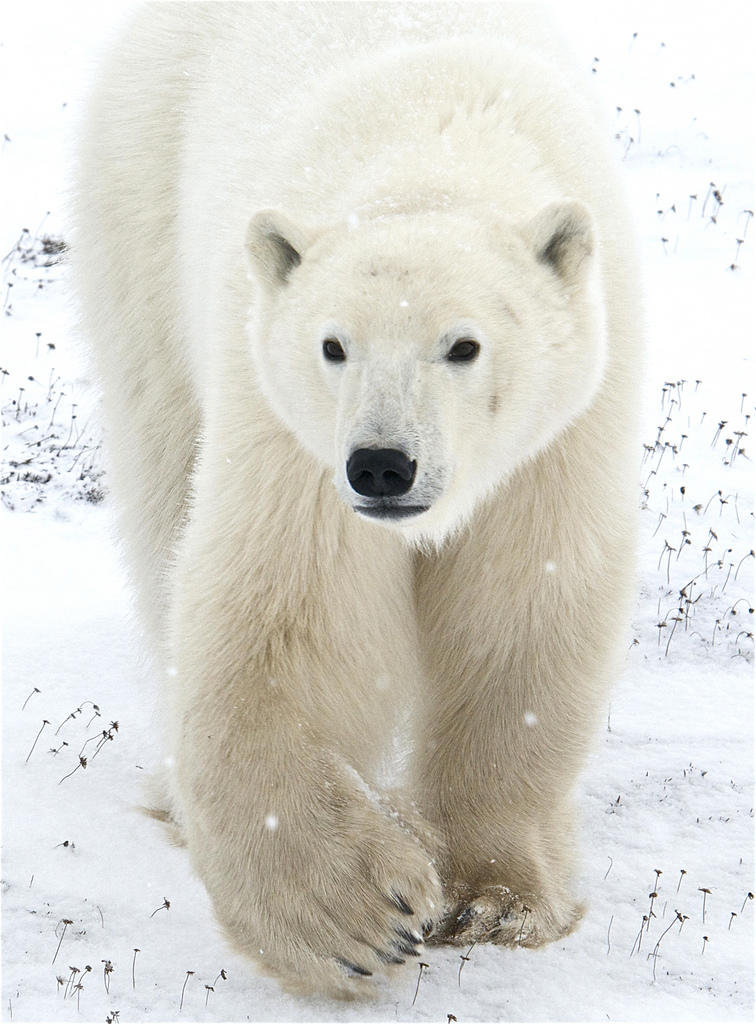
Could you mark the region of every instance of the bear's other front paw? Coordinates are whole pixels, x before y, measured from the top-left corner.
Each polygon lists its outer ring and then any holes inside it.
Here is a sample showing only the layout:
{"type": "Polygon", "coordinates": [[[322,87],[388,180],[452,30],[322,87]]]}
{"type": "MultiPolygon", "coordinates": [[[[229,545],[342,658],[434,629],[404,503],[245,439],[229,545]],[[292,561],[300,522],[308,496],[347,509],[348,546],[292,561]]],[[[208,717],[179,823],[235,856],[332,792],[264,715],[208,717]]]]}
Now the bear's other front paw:
{"type": "Polygon", "coordinates": [[[428,941],[465,945],[477,942],[491,942],[511,947],[519,946],[537,948],[563,937],[574,930],[584,913],[584,907],[568,898],[550,900],[535,894],[520,897],[504,885],[491,885],[475,893],[465,887],[456,887],[449,893],[442,922],[428,941]]]}

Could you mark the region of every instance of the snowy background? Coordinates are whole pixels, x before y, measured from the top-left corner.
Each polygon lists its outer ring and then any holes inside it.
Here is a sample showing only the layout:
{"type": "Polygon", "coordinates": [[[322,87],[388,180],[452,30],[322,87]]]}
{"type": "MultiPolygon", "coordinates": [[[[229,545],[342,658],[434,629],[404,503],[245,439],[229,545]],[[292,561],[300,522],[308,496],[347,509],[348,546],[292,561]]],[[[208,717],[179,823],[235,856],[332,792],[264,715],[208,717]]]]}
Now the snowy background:
{"type": "Polygon", "coordinates": [[[76,341],[65,265],[65,157],[96,53],[122,13],[121,5],[25,4],[4,4],[0,28],[0,248],[3,259],[0,354],[2,571],[5,615],[3,754],[3,1019],[63,1021],[378,1020],[746,1020],[753,1011],[753,466],[756,383],[753,379],[753,195],[751,143],[754,43],[746,4],[562,5],[570,12],[569,32],[586,72],[607,102],[642,241],[646,280],[649,358],[643,394],[646,426],[637,457],[642,533],[638,594],[624,669],[583,780],[584,848],[580,886],[591,907],[578,933],[539,952],[481,947],[426,949],[423,969],[409,964],[366,1005],[294,999],[229,952],[218,933],[203,888],[190,873],[185,852],[167,845],[159,824],[137,813],[143,777],[162,755],[151,708],[153,684],[135,631],[113,533],[94,397],[76,341]]]}

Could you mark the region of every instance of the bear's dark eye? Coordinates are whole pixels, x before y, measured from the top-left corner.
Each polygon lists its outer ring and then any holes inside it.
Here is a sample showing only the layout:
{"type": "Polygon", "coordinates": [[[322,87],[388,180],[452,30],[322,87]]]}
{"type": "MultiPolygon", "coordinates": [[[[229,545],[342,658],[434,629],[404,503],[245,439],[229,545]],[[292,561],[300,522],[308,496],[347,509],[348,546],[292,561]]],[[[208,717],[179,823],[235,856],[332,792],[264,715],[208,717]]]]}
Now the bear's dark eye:
{"type": "Polygon", "coordinates": [[[338,339],[332,337],[324,339],[322,347],[323,355],[327,361],[336,362],[342,362],[346,360],[346,355],[342,346],[338,339]]]}
{"type": "Polygon", "coordinates": [[[452,347],[448,353],[447,358],[449,362],[470,362],[476,359],[480,350],[480,346],[478,342],[472,339],[463,338],[457,341],[452,347]]]}

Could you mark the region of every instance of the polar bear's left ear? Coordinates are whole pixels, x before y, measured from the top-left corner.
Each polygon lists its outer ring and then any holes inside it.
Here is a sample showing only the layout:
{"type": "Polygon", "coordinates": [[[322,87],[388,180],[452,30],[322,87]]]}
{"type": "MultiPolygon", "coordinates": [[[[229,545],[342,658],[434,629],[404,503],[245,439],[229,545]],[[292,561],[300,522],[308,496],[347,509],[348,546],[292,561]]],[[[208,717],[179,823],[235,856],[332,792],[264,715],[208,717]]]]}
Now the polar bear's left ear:
{"type": "Polygon", "coordinates": [[[271,288],[276,289],[286,284],[291,273],[302,262],[302,255],[314,239],[315,233],[299,227],[284,213],[278,210],[266,209],[258,212],[251,218],[246,237],[246,248],[252,270],[261,282],[271,288]]]}
{"type": "Polygon", "coordinates": [[[587,208],[581,203],[572,199],[549,204],[522,228],[522,234],[538,261],[548,266],[567,283],[577,284],[588,268],[595,249],[595,236],[592,217],[587,208]]]}

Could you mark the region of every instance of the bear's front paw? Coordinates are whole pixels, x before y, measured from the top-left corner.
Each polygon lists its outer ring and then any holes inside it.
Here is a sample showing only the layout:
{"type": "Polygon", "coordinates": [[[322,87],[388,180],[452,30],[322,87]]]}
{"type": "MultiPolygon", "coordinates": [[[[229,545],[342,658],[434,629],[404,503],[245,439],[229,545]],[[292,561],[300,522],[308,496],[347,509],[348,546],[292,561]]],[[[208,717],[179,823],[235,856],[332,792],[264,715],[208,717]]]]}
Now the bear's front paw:
{"type": "Polygon", "coordinates": [[[550,899],[534,894],[519,896],[503,885],[491,885],[476,894],[465,888],[453,890],[447,902],[443,920],[433,935],[433,942],[448,942],[461,945],[488,941],[511,947],[520,946],[534,948],[545,945],[570,933],[578,924],[584,912],[584,907],[568,898],[550,899]]]}
{"type": "Polygon", "coordinates": [[[430,855],[398,815],[380,800],[332,778],[321,794],[309,793],[309,812],[292,815],[280,814],[275,825],[254,853],[254,862],[236,862],[242,873],[232,872],[241,885],[237,898],[228,901],[229,878],[223,879],[223,897],[215,899],[216,909],[234,946],[296,993],[351,997],[369,994],[372,975],[419,957],[425,935],[441,917],[442,901],[441,886],[430,855]]]}
{"type": "Polygon", "coordinates": [[[409,835],[388,823],[380,839],[375,828],[369,839],[357,830],[349,837],[354,845],[350,850],[342,834],[316,852],[312,846],[309,868],[299,878],[290,876],[289,891],[282,877],[275,898],[268,904],[266,917],[270,942],[259,958],[263,967],[280,978],[290,990],[307,993],[317,991],[341,997],[368,994],[370,976],[419,956],[426,933],[440,917],[441,887],[429,857],[409,835]]]}

